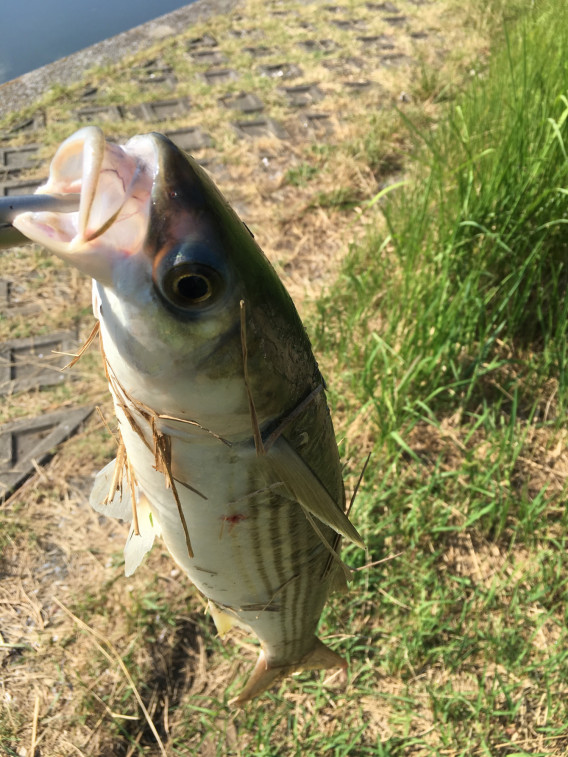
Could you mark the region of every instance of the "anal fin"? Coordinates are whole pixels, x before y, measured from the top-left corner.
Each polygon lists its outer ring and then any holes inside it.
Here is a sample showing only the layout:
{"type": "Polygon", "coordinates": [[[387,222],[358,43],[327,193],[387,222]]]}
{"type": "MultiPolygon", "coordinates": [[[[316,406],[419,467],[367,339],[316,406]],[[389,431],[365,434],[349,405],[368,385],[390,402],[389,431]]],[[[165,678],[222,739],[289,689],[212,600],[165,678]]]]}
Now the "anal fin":
{"type": "Polygon", "coordinates": [[[210,599],[208,605],[208,610],[213,620],[219,636],[222,638],[237,624],[237,620],[226,612],[217,607],[210,599]]]}

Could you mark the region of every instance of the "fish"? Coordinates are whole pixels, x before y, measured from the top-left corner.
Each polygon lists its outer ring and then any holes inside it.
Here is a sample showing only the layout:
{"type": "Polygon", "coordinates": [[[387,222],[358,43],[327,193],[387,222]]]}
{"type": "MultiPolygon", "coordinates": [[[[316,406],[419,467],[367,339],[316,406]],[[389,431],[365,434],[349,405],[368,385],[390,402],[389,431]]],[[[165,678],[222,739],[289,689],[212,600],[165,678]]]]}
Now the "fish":
{"type": "Polygon", "coordinates": [[[239,707],[297,671],[347,667],[342,657],[317,638],[316,630],[329,593],[346,589],[352,574],[339,555],[342,537],[364,549],[364,541],[348,517],[340,459],[322,377],[307,334],[289,293],[245,224],[239,219],[201,165],[158,132],[135,136],[122,145],[107,142],[101,129],[88,125],[65,140],[54,155],[47,181],[36,193],[79,197],[73,212],[34,209],[18,213],[11,223],[23,234],[93,279],[93,305],[105,371],[120,432],[117,456],[97,474],[89,501],[96,511],[131,522],[124,553],[126,575],[132,575],[159,536],[175,561],[207,600],[211,616],[221,637],[235,625],[258,637],[259,658],[241,693],[230,702],[239,707]]]}

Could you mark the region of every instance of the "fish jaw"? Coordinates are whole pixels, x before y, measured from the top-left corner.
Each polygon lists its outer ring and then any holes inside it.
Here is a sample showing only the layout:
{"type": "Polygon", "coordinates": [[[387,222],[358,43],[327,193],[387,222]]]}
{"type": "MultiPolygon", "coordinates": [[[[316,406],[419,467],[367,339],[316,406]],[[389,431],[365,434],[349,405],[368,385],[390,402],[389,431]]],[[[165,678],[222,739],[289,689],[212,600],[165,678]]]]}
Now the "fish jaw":
{"type": "Polygon", "coordinates": [[[13,226],[30,239],[44,246],[61,258],[105,285],[112,285],[114,266],[117,260],[135,254],[142,248],[147,230],[152,188],[157,163],[151,139],[141,144],[137,140],[135,153],[128,144],[123,147],[107,143],[101,130],[91,125],[78,131],[61,144],[51,163],[48,181],[36,190],[36,194],[61,194],[80,193],[79,210],[71,213],[41,212],[23,212],[13,220],[13,226]]]}

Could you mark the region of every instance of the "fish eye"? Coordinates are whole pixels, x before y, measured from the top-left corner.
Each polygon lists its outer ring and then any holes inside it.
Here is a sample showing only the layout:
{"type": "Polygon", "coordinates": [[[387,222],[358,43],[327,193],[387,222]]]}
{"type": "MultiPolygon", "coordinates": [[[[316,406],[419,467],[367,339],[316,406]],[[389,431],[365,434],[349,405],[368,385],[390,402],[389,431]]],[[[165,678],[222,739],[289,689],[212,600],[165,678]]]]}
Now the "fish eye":
{"type": "Polygon", "coordinates": [[[188,273],[186,272],[174,277],[171,284],[172,290],[177,299],[181,299],[188,302],[197,304],[205,302],[212,296],[213,292],[211,280],[201,273],[188,273]]]}
{"type": "Polygon", "coordinates": [[[182,263],[165,271],[160,279],[156,282],[159,291],[171,304],[179,308],[188,309],[198,308],[211,304],[220,293],[222,287],[219,275],[215,270],[202,264],[192,263],[182,263]]]}
{"type": "Polygon", "coordinates": [[[219,300],[226,289],[225,277],[214,263],[213,257],[206,246],[194,242],[180,245],[160,252],[155,258],[153,268],[153,277],[155,288],[166,304],[189,313],[196,313],[209,307],[219,300]]]}

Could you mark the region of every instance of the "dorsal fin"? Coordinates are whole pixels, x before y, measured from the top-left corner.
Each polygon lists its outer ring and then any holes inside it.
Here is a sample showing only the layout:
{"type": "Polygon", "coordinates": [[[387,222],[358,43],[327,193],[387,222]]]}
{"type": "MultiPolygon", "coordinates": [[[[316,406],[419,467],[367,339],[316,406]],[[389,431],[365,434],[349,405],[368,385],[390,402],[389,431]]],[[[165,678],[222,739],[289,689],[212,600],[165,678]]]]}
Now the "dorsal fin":
{"type": "Polygon", "coordinates": [[[294,450],[284,437],[280,437],[271,447],[266,457],[276,473],[302,507],[312,515],[361,548],[365,548],[361,537],[339,505],[331,496],[314,473],[304,461],[294,450]]]}

